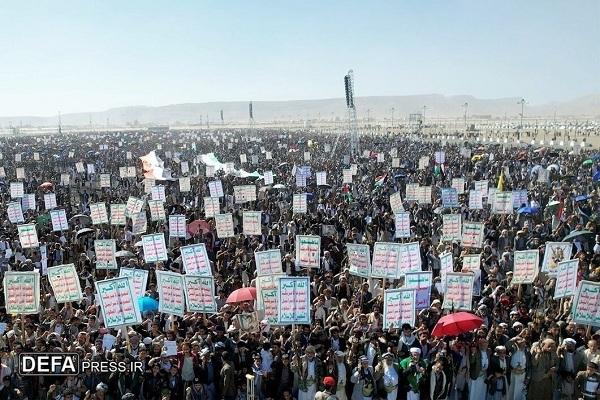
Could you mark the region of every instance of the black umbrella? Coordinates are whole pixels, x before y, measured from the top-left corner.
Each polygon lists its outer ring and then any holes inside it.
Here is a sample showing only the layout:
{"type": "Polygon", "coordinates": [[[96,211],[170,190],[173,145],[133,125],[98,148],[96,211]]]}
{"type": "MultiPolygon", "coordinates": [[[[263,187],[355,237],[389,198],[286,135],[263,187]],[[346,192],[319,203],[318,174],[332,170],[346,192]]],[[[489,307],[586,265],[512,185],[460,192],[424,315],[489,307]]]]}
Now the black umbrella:
{"type": "Polygon", "coordinates": [[[90,228],[84,228],[77,231],[76,236],[76,238],[79,238],[83,236],[95,233],[95,230],[90,228]]]}

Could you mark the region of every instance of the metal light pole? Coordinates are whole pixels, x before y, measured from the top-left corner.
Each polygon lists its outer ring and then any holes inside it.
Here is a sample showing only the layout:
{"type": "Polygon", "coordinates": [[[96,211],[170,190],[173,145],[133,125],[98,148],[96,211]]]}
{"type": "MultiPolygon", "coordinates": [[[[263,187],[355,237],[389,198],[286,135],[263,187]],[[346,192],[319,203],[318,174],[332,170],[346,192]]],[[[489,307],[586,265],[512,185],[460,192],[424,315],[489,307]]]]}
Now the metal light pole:
{"type": "Polygon", "coordinates": [[[468,102],[466,102],[463,104],[464,112],[464,118],[465,130],[467,127],[467,123],[468,105],[469,105],[468,102]]]}
{"type": "Polygon", "coordinates": [[[391,109],[391,127],[392,131],[394,127],[394,115],[395,109],[393,106],[391,109]]]}
{"type": "Polygon", "coordinates": [[[524,98],[520,98],[522,99],[516,104],[520,104],[521,105],[520,122],[518,137],[519,140],[520,138],[520,132],[523,128],[524,107],[524,106],[526,102],[524,98]]]}

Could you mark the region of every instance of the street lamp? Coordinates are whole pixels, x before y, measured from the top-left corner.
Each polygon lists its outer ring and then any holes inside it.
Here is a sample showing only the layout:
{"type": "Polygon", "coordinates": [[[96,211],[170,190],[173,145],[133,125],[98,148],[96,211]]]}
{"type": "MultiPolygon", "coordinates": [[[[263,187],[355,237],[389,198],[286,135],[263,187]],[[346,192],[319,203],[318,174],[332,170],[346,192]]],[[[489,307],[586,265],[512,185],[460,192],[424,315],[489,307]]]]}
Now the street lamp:
{"type": "Polygon", "coordinates": [[[468,106],[469,106],[468,102],[465,102],[462,106],[464,109],[464,117],[465,129],[467,126],[467,120],[468,106]]]}

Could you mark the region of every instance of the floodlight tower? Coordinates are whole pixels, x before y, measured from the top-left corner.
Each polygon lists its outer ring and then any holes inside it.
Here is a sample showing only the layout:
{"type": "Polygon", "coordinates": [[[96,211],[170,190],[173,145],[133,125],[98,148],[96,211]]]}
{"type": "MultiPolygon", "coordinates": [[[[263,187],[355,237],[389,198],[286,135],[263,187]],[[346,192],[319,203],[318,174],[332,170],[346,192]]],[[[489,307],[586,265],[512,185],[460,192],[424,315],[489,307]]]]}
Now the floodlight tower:
{"type": "Polygon", "coordinates": [[[355,104],[354,101],[354,78],[353,71],[349,70],[347,75],[344,78],[345,88],[346,104],[348,113],[348,117],[350,138],[350,146],[351,154],[356,155],[360,154],[360,142],[359,138],[355,104]]]}

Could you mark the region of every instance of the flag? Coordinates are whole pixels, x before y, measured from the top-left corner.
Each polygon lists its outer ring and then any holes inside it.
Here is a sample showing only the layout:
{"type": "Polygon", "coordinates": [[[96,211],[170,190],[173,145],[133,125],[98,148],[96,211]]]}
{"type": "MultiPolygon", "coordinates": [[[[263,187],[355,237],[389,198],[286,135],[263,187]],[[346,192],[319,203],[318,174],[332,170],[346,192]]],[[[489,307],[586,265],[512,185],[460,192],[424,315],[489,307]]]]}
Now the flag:
{"type": "Polygon", "coordinates": [[[497,190],[501,192],[504,191],[505,185],[505,181],[503,172],[501,171],[497,186],[497,190]]]}
{"type": "Polygon", "coordinates": [[[375,180],[375,185],[376,187],[381,186],[383,185],[387,176],[387,174],[383,174],[385,175],[377,176],[375,180]]]}

